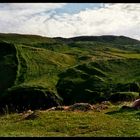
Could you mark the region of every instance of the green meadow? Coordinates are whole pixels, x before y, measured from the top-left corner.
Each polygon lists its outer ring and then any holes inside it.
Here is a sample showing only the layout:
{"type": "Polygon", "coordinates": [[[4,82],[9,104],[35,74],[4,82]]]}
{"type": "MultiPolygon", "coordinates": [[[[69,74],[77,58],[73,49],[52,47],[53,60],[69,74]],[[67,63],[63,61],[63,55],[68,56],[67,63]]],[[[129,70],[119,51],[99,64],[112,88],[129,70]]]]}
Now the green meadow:
{"type": "MultiPolygon", "coordinates": [[[[140,111],[138,110],[121,110],[120,108],[124,103],[123,104],[113,105],[111,105],[108,109],[100,111],[101,112],[95,111],[89,111],[85,112],[79,111],[48,111],[50,112],[36,110],[37,118],[28,120],[24,119],[23,115],[15,113],[5,115],[0,117],[0,136],[3,137],[57,137],[139,137],[140,135],[139,128],[140,130],[140,122],[139,124],[140,116],[140,111]]],[[[130,102],[126,103],[130,105],[130,102]]]]}

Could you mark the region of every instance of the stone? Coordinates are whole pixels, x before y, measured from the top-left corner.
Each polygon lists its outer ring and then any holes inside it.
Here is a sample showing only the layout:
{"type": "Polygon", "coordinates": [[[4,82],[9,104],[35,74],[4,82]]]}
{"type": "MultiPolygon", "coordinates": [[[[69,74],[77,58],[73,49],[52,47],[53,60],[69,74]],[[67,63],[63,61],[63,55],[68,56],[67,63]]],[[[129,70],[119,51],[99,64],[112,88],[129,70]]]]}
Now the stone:
{"type": "Polygon", "coordinates": [[[69,105],[69,110],[73,111],[76,110],[85,111],[92,110],[92,105],[91,105],[88,103],[76,103],[74,104],[70,106],[69,105]]]}
{"type": "Polygon", "coordinates": [[[140,99],[136,99],[138,100],[135,100],[131,107],[134,108],[139,109],[140,107],[140,99]]]}

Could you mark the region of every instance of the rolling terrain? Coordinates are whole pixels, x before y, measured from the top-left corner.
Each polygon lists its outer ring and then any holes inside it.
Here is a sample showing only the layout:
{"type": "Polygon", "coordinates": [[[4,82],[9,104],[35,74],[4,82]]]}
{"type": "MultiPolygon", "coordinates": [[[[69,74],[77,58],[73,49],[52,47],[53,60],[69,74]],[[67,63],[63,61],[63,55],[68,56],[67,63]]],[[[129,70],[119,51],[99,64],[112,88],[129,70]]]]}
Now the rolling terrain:
{"type": "Polygon", "coordinates": [[[109,100],[114,102],[122,100],[132,100],[139,97],[140,89],[140,41],[123,36],[85,36],[70,38],[51,38],[32,35],[8,34],[0,34],[0,95],[1,111],[6,105],[13,110],[17,110],[22,111],[28,109],[45,109],[54,106],[63,105],[69,105],[78,102],[85,102],[94,103],[109,100]]]}

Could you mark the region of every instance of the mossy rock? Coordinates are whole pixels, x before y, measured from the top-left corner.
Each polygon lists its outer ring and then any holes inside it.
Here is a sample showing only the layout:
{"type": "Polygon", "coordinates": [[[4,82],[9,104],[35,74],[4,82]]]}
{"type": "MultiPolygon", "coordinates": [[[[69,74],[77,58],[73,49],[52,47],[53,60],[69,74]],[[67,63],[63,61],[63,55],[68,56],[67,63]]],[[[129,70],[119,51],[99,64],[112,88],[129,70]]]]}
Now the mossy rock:
{"type": "Polygon", "coordinates": [[[3,103],[3,106],[6,105],[10,108],[12,109],[11,106],[11,104],[13,108],[19,112],[23,112],[22,111],[31,109],[32,110],[41,109],[45,109],[49,108],[53,106],[57,106],[61,104],[61,102],[59,98],[53,92],[43,89],[39,89],[31,87],[30,88],[25,87],[27,88],[18,88],[14,90],[9,91],[3,98],[2,102],[1,100],[1,106],[3,103]]]}
{"type": "Polygon", "coordinates": [[[113,102],[122,101],[132,101],[137,98],[139,97],[139,93],[137,92],[116,92],[118,93],[114,93],[110,96],[109,100],[113,102]]]}
{"type": "Polygon", "coordinates": [[[69,110],[73,111],[77,110],[78,111],[87,111],[92,110],[92,105],[91,105],[88,103],[76,103],[74,104],[70,106],[69,105],[69,110]]]}

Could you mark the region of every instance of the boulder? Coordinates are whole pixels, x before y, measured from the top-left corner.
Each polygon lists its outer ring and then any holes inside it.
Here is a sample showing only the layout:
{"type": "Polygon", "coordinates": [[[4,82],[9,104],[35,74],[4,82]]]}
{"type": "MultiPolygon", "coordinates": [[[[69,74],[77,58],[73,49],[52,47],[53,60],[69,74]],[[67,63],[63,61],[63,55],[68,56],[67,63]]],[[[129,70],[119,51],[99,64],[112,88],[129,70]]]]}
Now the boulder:
{"type": "Polygon", "coordinates": [[[138,100],[135,100],[131,107],[134,108],[139,109],[140,107],[140,99],[136,99],[138,100]]]}
{"type": "Polygon", "coordinates": [[[29,110],[24,118],[26,120],[33,120],[39,117],[38,111],[31,111],[29,110]]]}
{"type": "Polygon", "coordinates": [[[70,106],[69,105],[69,110],[72,111],[76,110],[85,111],[92,110],[93,108],[91,107],[93,106],[88,103],[76,103],[74,104],[70,106]]]}
{"type": "Polygon", "coordinates": [[[56,109],[56,107],[52,107],[48,109],[46,110],[48,111],[55,111],[56,109]]]}
{"type": "Polygon", "coordinates": [[[101,104],[97,106],[96,109],[99,110],[103,110],[108,109],[108,105],[101,104]]]}
{"type": "Polygon", "coordinates": [[[60,111],[65,110],[69,110],[69,106],[58,106],[54,109],[57,110],[62,110],[60,111]]]}

